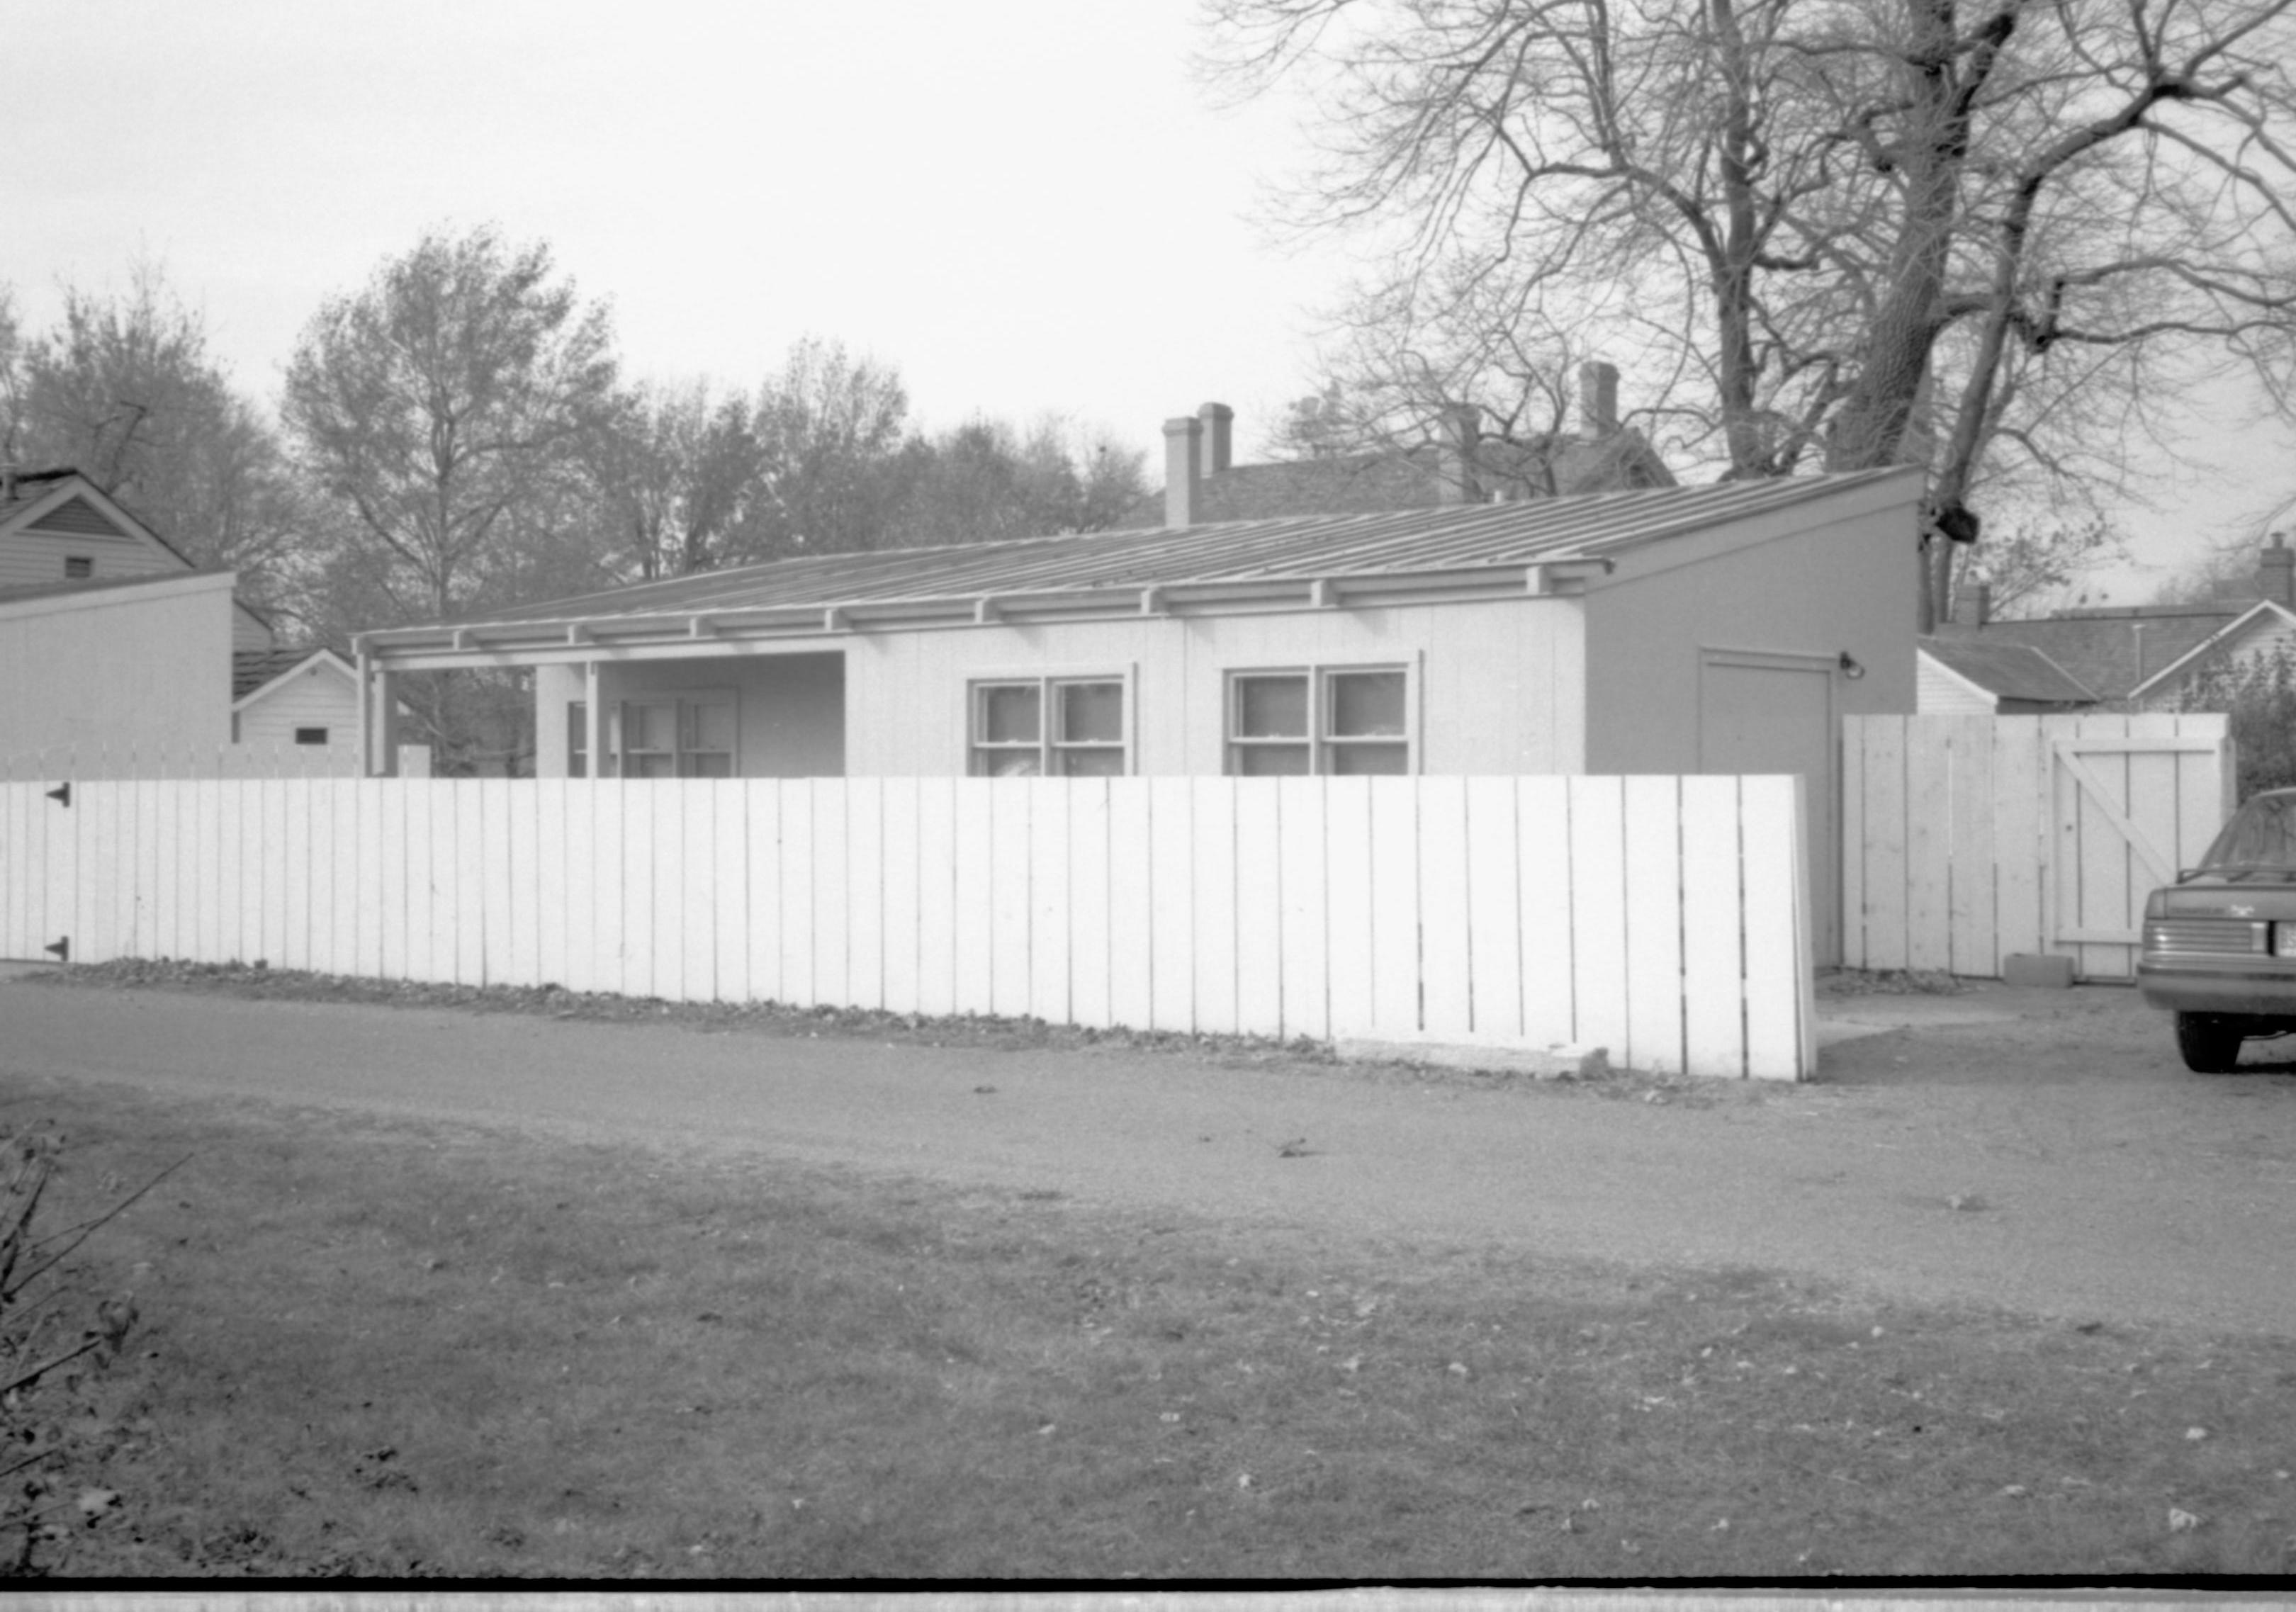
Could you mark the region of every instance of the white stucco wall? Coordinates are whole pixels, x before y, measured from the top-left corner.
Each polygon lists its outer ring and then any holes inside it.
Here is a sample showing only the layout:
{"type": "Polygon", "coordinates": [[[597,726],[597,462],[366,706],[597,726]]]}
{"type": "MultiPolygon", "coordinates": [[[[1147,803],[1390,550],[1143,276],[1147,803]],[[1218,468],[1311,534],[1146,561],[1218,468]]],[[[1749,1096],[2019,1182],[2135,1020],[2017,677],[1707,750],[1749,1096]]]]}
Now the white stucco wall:
{"type": "Polygon", "coordinates": [[[229,738],[233,599],[229,575],[190,575],[144,587],[81,593],[10,602],[0,600],[0,764],[41,752],[74,750],[84,768],[98,755],[176,753],[223,746],[229,738]]]}

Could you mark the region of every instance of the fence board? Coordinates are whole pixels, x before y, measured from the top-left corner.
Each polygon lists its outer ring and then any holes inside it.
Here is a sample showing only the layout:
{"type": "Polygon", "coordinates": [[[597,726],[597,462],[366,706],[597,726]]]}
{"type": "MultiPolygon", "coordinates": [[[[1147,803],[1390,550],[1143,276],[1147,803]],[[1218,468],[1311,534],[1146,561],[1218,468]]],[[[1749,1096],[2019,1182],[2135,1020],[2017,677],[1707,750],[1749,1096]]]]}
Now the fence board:
{"type": "MultiPolygon", "coordinates": [[[[1193,1027],[1203,1033],[1231,1033],[1238,1030],[1236,901],[1238,868],[1235,855],[1236,781],[1224,778],[1191,779],[1189,854],[1193,926],[1193,1027]]],[[[1185,948],[1189,941],[1184,930],[1181,944],[1185,948]]]]}
{"type": "Polygon", "coordinates": [[[1330,781],[1323,790],[1326,847],[1324,856],[1329,1033],[1336,1038],[1369,1034],[1375,1027],[1371,847],[1372,844],[1370,778],[1340,778],[1330,781]]]}
{"type": "Polygon", "coordinates": [[[1096,1027],[1112,1025],[1110,791],[1113,780],[1083,780],[1069,791],[1067,883],[1070,896],[1068,957],[1070,1010],[1072,1023],[1096,1027]]]}
{"type": "Polygon", "coordinates": [[[1951,754],[1951,798],[1949,806],[1948,969],[1958,975],[1986,975],[1997,971],[1996,879],[1997,860],[1994,838],[1993,720],[1982,716],[1946,718],[1942,726],[1951,754]]]}
{"type": "Polygon", "coordinates": [[[1189,780],[1182,778],[1145,779],[1150,865],[1148,877],[1150,969],[1153,985],[1146,1026],[1186,1033],[1201,1027],[1195,1006],[1196,960],[1189,943],[1194,931],[1193,795],[1189,780]]]}
{"type": "Polygon", "coordinates": [[[1629,1035],[1628,975],[1625,864],[1625,807],[1622,779],[1596,777],[1570,779],[1572,878],[1570,913],[1574,953],[1574,1016],[1578,1043],[1607,1048],[1615,1061],[1625,1062],[1629,1035]]]}
{"type": "Polygon", "coordinates": [[[1267,779],[1233,780],[1226,792],[1233,806],[1236,1025],[1246,1033],[1279,1037],[1283,1032],[1283,919],[1279,781],[1267,779]]]}
{"type": "Polygon", "coordinates": [[[625,910],[626,869],[632,855],[625,804],[644,789],[634,790],[625,779],[599,779],[587,792],[592,809],[587,825],[592,858],[589,990],[640,995],[643,987],[634,987],[626,962],[627,915],[625,910]]]}
{"type": "Polygon", "coordinates": [[[1564,778],[1525,778],[1517,781],[1517,905],[1522,958],[1521,978],[1522,1038],[1532,1046],[1546,1046],[1579,1042],[1574,993],[1577,965],[1573,929],[1576,827],[1571,810],[1575,791],[1564,778]]]}
{"type": "Polygon", "coordinates": [[[1021,778],[989,780],[987,900],[989,920],[987,947],[989,957],[988,996],[979,1010],[1009,1017],[1027,1014],[1029,985],[1029,952],[1031,781],[1021,778]]]}
{"type": "Polygon", "coordinates": [[[758,780],[744,783],[743,808],[749,848],[748,940],[749,974],[748,994],[752,1000],[786,1002],[782,974],[783,880],[781,864],[781,786],[777,781],[758,780]]]}
{"type": "Polygon", "coordinates": [[[1908,719],[1898,716],[1872,719],[1864,725],[1866,740],[1862,773],[1865,793],[1866,897],[1863,916],[1867,968],[1901,970],[1907,966],[1906,904],[1911,866],[1907,841],[1906,773],[1908,719]]]}
{"type": "Polygon", "coordinates": [[[1707,1073],[1745,1074],[1742,921],[1746,894],[1741,880],[1742,837],[1740,779],[1720,775],[1680,780],[1680,818],[1683,1060],[1685,1068],[1707,1073]]]}
{"type": "Polygon", "coordinates": [[[1372,1027],[1379,1035],[1416,1037],[1423,1028],[1419,935],[1420,911],[1417,793],[1414,780],[1376,777],[1365,781],[1369,793],[1369,871],[1372,1027]]]}
{"type": "Polygon", "coordinates": [[[1282,1035],[1323,1038],[1330,1035],[1329,962],[1327,904],[1330,881],[1325,870],[1327,792],[1310,778],[1276,780],[1278,822],[1276,860],[1282,905],[1279,941],[1282,1035]]]}
{"type": "Polygon", "coordinates": [[[1744,938],[1746,971],[1745,1011],[1747,1071],[1755,1077],[1794,1079],[1807,1077],[1815,1068],[1813,976],[1798,960],[1808,958],[1811,928],[1808,890],[1803,882],[1807,817],[1800,776],[1764,776],[1741,780],[1742,873],[1747,891],[1780,893],[1785,898],[1747,903],[1744,938]]]}
{"type": "Polygon", "coordinates": [[[1633,776],[1624,780],[1624,867],[1628,965],[1628,1061],[1632,1067],[1670,1074],[1683,1071],[1683,875],[1680,849],[1683,829],[1679,780],[1668,776],[1633,776]]]}
{"type": "Polygon", "coordinates": [[[1469,943],[1471,904],[1468,864],[1465,779],[1457,777],[1428,777],[1418,780],[1418,814],[1423,1031],[1431,1035],[1459,1040],[1473,1031],[1472,948],[1469,943]]]}
{"type": "Polygon", "coordinates": [[[895,1013],[918,1011],[922,920],[920,914],[922,871],[919,856],[919,780],[901,777],[882,781],[880,839],[882,861],[883,941],[882,950],[882,1006],[895,1013]]]}
{"type": "Polygon", "coordinates": [[[2044,909],[2048,893],[2044,875],[2054,836],[2046,795],[2046,745],[2039,718],[2028,722],[1995,724],[1994,764],[1997,944],[2004,954],[2040,953],[2044,945],[2044,909]]]}
{"type": "Polygon", "coordinates": [[[843,1001],[853,1006],[876,1010],[883,1005],[884,954],[886,945],[883,876],[883,785],[878,779],[857,779],[847,783],[846,836],[847,983],[843,1001]]]}
{"type": "MultiPolygon", "coordinates": [[[[1776,780],[1231,779],[1086,781],[211,781],[88,785],[70,814],[29,783],[0,789],[0,910],[14,937],[28,921],[72,924],[86,958],[183,936],[193,960],[261,955],[404,978],[483,983],[552,978],[572,988],[858,1006],[914,999],[928,1011],[993,1011],[1152,1028],[1608,1044],[1621,1062],[1735,1074],[1807,1072],[1808,925],[1794,863],[1799,800],[1776,780]]],[[[2156,767],[2150,813],[2180,809],[2182,781],[2156,767]]]]}
{"type": "Polygon", "coordinates": [[[1071,1022],[1070,966],[1070,954],[1069,867],[1070,853],[1069,788],[1062,780],[1042,779],[1026,782],[1029,819],[1027,885],[1029,898],[1027,1014],[1054,1023],[1071,1022]]]}
{"type": "Polygon", "coordinates": [[[1913,742],[1910,732],[1905,749],[1905,847],[1907,887],[1905,893],[1906,968],[1938,972],[1950,967],[1952,930],[1951,896],[1953,755],[1948,742],[1913,742]]]}
{"type": "Polygon", "coordinates": [[[814,796],[808,780],[784,780],[774,785],[780,798],[780,838],[781,898],[779,910],[780,974],[783,1002],[800,1007],[815,1006],[816,906],[814,796]]]}
{"type": "MultiPolygon", "coordinates": [[[[476,933],[478,942],[477,979],[487,986],[521,982],[513,959],[515,951],[514,930],[529,898],[530,883],[521,884],[515,876],[510,779],[482,779],[476,781],[476,832],[483,910],[474,916],[464,914],[464,933],[476,933]]],[[[519,838],[531,854],[531,832],[519,838]]],[[[466,962],[463,970],[466,977],[472,971],[466,962]]]]}
{"type": "Polygon", "coordinates": [[[938,1015],[955,1011],[959,992],[957,885],[963,871],[957,817],[957,781],[949,777],[919,780],[917,846],[919,924],[916,1011],[938,1015]]]}
{"type": "Polygon", "coordinates": [[[849,1002],[849,950],[851,891],[848,875],[849,827],[845,813],[850,790],[840,780],[814,779],[795,785],[811,795],[813,967],[808,1002],[835,1005],[849,1002]]]}
{"type": "Polygon", "coordinates": [[[747,786],[737,779],[721,779],[709,783],[713,862],[708,872],[714,881],[713,991],[716,1001],[739,1002],[748,995],[750,919],[748,908],[748,841],[745,805],[747,786]]]}
{"type": "Polygon", "coordinates": [[[954,822],[952,942],[952,1008],[959,1012],[988,1013],[993,1010],[996,921],[992,905],[994,892],[994,790],[985,789],[952,790],[952,818],[954,822]]]}
{"type": "Polygon", "coordinates": [[[1141,1030],[1160,1022],[1153,1016],[1159,985],[1152,934],[1157,899],[1152,863],[1151,781],[1142,778],[1107,780],[1108,824],[1108,1012],[1111,1024],[1141,1030]]]}
{"type": "Polygon", "coordinates": [[[1464,843],[1468,872],[1467,942],[1471,962],[1472,1028],[1477,1038],[1519,1039],[1522,1034],[1522,960],[1517,781],[1504,777],[1480,777],[1465,780],[1466,831],[1464,843]]]}

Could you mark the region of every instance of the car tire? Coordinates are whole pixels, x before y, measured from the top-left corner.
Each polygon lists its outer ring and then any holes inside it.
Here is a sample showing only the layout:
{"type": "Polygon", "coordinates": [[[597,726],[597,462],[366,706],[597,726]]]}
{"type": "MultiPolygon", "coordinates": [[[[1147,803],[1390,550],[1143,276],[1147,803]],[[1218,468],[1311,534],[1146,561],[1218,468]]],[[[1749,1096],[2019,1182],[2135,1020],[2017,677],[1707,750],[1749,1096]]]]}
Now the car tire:
{"type": "Polygon", "coordinates": [[[2175,1016],[2178,1050],[2188,1069],[2201,1073],[2230,1073],[2236,1068],[2243,1035],[2243,1021],[2237,1017],[2206,1013],[2179,1012],[2175,1016]]]}

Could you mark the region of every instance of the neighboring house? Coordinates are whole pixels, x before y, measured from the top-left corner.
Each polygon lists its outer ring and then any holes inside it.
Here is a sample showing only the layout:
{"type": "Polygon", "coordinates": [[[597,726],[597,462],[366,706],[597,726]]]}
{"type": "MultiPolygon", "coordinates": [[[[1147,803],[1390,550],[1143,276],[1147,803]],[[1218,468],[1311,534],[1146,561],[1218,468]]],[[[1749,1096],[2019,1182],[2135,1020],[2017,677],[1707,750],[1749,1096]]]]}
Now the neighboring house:
{"type": "Polygon", "coordinates": [[[2015,715],[2061,714],[2095,707],[2097,696],[2039,650],[2022,644],[1986,642],[1972,638],[1931,638],[1921,639],[1917,651],[1918,687],[1917,710],[1923,715],[2015,715]]]}
{"type": "Polygon", "coordinates": [[[1946,646],[2021,647],[2038,652],[2093,696],[2100,707],[2115,709],[2172,709],[2203,693],[2210,681],[2296,638],[2296,555],[2276,533],[2261,549],[2251,593],[2242,598],[2189,603],[2077,609],[2035,619],[1992,621],[1985,588],[1969,589],[1953,621],[1923,646],[1932,651],[1946,646]]]}
{"type": "Polygon", "coordinates": [[[1580,430],[1510,439],[1480,437],[1475,410],[1463,406],[1447,414],[1445,441],[1387,451],[1320,454],[1292,460],[1239,465],[1233,462],[1234,411],[1223,404],[1205,403],[1196,416],[1167,421],[1167,484],[1163,494],[1148,495],[1118,525],[1128,529],[1168,524],[1169,508],[1181,499],[1192,522],[1218,522],[1301,515],[1373,512],[1674,487],[1676,479],[1640,432],[1620,423],[1617,405],[1618,371],[1608,364],[1588,364],[1580,371],[1580,430]]]}
{"type": "Polygon", "coordinates": [[[1111,774],[1799,773],[1809,778],[1820,926],[1831,934],[1836,738],[1841,714],[1913,710],[1917,471],[1883,471],[1368,514],[1193,524],[1177,497],[1168,527],[899,552],[816,555],[652,583],[454,622],[359,634],[360,671],[381,700],[397,674],[458,667],[533,668],[540,775],[687,776],[1111,774]]]}
{"type": "Polygon", "coordinates": [[[357,761],[357,679],[349,663],[332,650],[280,648],[269,624],[236,596],[231,572],[205,573],[87,478],[70,470],[0,471],[0,773],[65,765],[120,775],[354,772],[357,761]]]}

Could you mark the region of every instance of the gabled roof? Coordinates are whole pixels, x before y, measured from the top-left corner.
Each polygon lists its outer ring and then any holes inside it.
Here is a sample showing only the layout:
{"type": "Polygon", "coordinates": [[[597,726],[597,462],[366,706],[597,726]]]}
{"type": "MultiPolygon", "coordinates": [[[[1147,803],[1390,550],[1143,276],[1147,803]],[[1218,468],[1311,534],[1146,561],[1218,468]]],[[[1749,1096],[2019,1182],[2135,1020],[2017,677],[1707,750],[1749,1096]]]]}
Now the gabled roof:
{"type": "MultiPolygon", "coordinates": [[[[1210,473],[1199,481],[1197,520],[1211,523],[1285,517],[1415,510],[1463,502],[1452,484],[1456,451],[1429,444],[1393,452],[1339,454],[1234,466],[1210,473]]],[[[1521,442],[1481,438],[1473,449],[1473,476],[1478,497],[1464,502],[1510,501],[1677,486],[1675,479],[1639,432],[1628,429],[1597,438],[1559,434],[1521,442]]],[[[1165,494],[1159,490],[1140,499],[1118,524],[1121,530],[1162,526],[1165,494]]]]}
{"type": "Polygon", "coordinates": [[[2039,703],[2068,705],[2095,703],[2098,696],[2040,650],[2024,644],[1985,642],[1972,638],[1926,638],[1918,641],[1919,650],[1980,690],[1999,699],[2039,703]]]}
{"type": "Polygon", "coordinates": [[[195,569],[191,560],[82,472],[69,467],[45,470],[0,471],[0,529],[136,537],[150,543],[188,571],[195,569]]]}
{"type": "Polygon", "coordinates": [[[2263,600],[2232,618],[2216,632],[2157,671],[2152,672],[2131,691],[2131,697],[2139,698],[2160,690],[2172,681],[2201,667],[2213,658],[2227,652],[2260,626],[2296,627],[2296,613],[2270,600],[2263,600]]]}
{"type": "Polygon", "coordinates": [[[283,679],[292,675],[315,660],[331,667],[348,679],[356,680],[356,669],[345,657],[329,647],[307,645],[294,648],[235,651],[233,656],[233,679],[232,696],[234,706],[244,706],[283,679]]]}
{"type": "Polygon", "coordinates": [[[2020,644],[2040,651],[2103,701],[2124,700],[2161,669],[2183,658],[2249,609],[2245,603],[2088,609],[2043,619],[1992,621],[1980,627],[1942,626],[1934,642],[2020,644]]]}
{"type": "Polygon", "coordinates": [[[1502,596],[1563,590],[1643,547],[1847,494],[1871,495],[1913,473],[1897,470],[1385,513],[1293,518],[1086,534],[916,549],[798,556],[755,566],[652,582],[424,626],[359,634],[364,650],[403,654],[489,653],[593,640],[604,642],[824,633],[995,620],[1072,618],[1209,609],[1279,608],[1502,596]]]}

